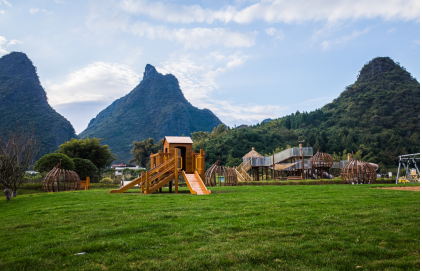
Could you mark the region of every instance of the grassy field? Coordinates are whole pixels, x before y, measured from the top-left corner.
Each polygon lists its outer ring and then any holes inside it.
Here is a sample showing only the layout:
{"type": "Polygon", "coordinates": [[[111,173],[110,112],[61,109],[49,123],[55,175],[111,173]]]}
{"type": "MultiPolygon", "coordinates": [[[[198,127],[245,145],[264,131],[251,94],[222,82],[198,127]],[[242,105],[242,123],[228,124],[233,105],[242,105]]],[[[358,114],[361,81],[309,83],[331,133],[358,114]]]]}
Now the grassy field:
{"type": "Polygon", "coordinates": [[[95,189],[88,191],[44,193],[38,190],[19,190],[18,197],[6,202],[3,196],[0,200],[1,215],[0,248],[0,270],[318,270],[420,270],[420,192],[373,189],[373,187],[396,185],[295,185],[291,186],[252,186],[211,188],[213,194],[206,196],[192,196],[185,187],[180,194],[163,194],[143,195],[137,190],[122,194],[108,194],[108,189],[95,189]],[[83,251],[85,255],[74,255],[83,251]]]}

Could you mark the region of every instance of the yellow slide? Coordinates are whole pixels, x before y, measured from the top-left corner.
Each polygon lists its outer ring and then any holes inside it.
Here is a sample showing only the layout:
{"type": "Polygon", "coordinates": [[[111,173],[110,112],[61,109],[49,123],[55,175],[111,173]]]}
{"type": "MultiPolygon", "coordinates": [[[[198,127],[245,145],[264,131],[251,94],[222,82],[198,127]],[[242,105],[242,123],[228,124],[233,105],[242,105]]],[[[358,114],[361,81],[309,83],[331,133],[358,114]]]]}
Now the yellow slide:
{"type": "Polygon", "coordinates": [[[122,193],[137,185],[144,180],[145,180],[145,173],[141,173],[143,174],[139,177],[135,179],[131,182],[119,188],[120,189],[110,190],[109,194],[110,193],[122,193]]]}
{"type": "Polygon", "coordinates": [[[194,174],[186,174],[184,170],[183,173],[183,174],[185,181],[189,188],[191,192],[191,194],[203,195],[209,194],[212,192],[208,190],[207,189],[202,180],[197,171],[196,170],[194,174]]]}

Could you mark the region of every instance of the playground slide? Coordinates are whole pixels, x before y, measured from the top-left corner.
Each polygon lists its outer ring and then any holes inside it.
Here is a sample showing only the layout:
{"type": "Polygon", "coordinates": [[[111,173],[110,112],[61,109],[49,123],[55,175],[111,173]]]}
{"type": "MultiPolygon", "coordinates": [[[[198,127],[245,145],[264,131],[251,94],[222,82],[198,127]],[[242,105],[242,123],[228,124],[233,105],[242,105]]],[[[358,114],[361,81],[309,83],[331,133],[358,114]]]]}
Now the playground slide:
{"type": "Polygon", "coordinates": [[[195,194],[200,195],[209,194],[212,192],[208,190],[207,189],[196,170],[194,174],[186,174],[184,170],[183,173],[183,174],[185,181],[189,188],[191,192],[191,194],[195,194]]]}
{"type": "Polygon", "coordinates": [[[141,181],[145,179],[145,175],[144,172],[141,176],[135,179],[127,184],[126,184],[118,189],[112,190],[111,189],[109,193],[122,193],[132,188],[140,183],[141,183],[141,181]]]}

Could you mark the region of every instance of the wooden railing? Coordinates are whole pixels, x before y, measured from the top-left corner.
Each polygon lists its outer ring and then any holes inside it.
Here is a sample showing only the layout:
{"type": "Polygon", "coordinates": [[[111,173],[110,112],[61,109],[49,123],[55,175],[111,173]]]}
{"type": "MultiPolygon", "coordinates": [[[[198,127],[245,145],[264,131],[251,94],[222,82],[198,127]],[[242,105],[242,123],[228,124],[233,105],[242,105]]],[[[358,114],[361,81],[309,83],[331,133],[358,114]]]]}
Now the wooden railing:
{"type": "Polygon", "coordinates": [[[155,154],[151,154],[150,157],[150,164],[151,168],[154,168],[159,165],[164,163],[170,159],[173,155],[172,153],[164,153],[160,150],[159,152],[155,154]]]}
{"type": "Polygon", "coordinates": [[[171,171],[175,171],[175,158],[174,156],[165,162],[153,168],[145,173],[145,179],[141,181],[141,186],[142,192],[149,193],[150,188],[152,188],[155,184],[159,182],[166,177],[165,174],[171,171]]]}
{"type": "Polygon", "coordinates": [[[252,166],[250,160],[245,160],[237,167],[236,172],[238,174],[240,174],[241,179],[245,180],[246,181],[252,181],[253,179],[249,175],[247,172],[252,166]]]}

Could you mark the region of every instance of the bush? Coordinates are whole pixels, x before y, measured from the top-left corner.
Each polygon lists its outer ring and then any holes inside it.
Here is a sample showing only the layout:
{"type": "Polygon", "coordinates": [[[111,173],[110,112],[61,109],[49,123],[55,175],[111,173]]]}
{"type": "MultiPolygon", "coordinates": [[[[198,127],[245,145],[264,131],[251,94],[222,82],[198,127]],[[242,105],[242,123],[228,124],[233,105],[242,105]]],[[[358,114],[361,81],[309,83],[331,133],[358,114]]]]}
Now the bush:
{"type": "Polygon", "coordinates": [[[103,184],[113,184],[113,180],[110,178],[104,178],[100,180],[100,183],[103,184]]]}
{"type": "Polygon", "coordinates": [[[70,159],[67,155],[60,153],[49,153],[51,154],[47,154],[42,157],[36,162],[34,166],[34,170],[40,172],[48,172],[50,171],[57,165],[61,162],[61,164],[60,168],[63,169],[75,171],[75,167],[74,163],[71,158],[70,159]]]}
{"type": "Polygon", "coordinates": [[[87,159],[91,161],[99,170],[105,171],[116,157],[115,155],[110,152],[108,145],[101,146],[101,139],[95,138],[76,139],[72,138],[70,141],[66,142],[59,146],[58,152],[65,154],[72,158],[78,158],[87,159]]]}
{"type": "Polygon", "coordinates": [[[81,180],[85,180],[87,178],[85,177],[89,177],[93,180],[98,173],[98,169],[89,159],[75,158],[71,159],[73,160],[75,166],[75,170],[76,172],[79,176],[81,180]]]}

